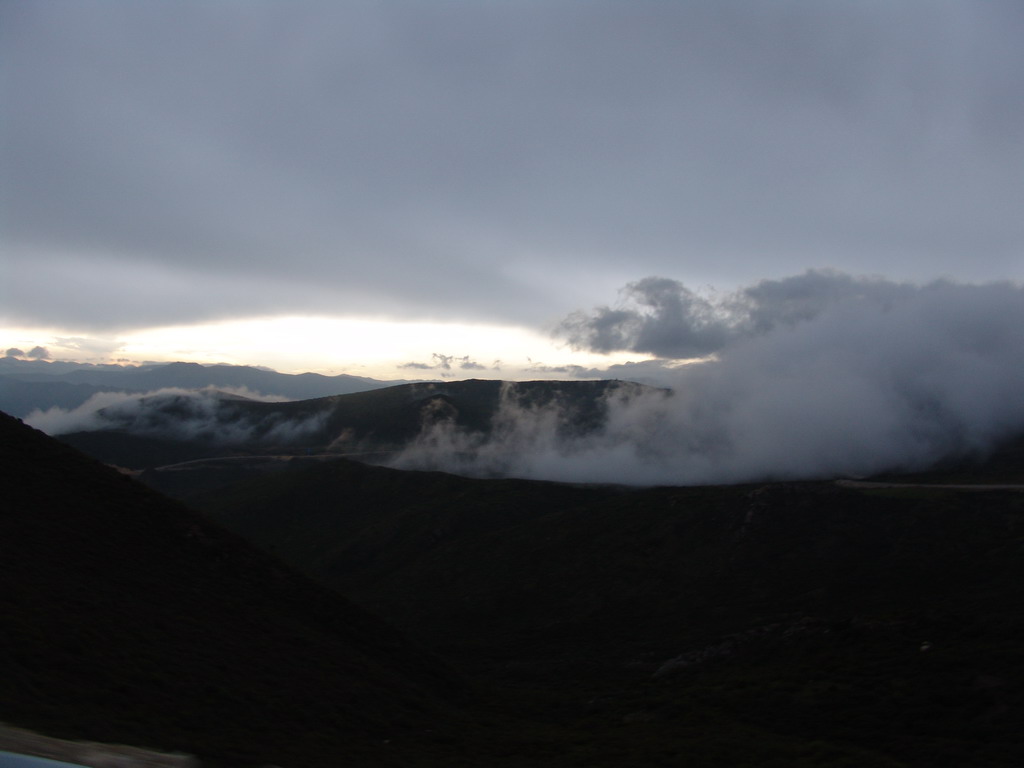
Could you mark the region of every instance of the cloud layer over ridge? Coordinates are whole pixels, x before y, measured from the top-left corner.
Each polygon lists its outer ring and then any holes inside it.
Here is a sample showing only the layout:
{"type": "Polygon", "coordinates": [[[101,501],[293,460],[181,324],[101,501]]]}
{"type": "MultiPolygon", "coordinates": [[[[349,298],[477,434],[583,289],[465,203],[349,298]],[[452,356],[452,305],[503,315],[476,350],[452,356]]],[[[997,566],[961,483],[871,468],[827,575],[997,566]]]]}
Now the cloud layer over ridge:
{"type": "Polygon", "coordinates": [[[629,286],[626,308],[573,315],[566,326],[578,343],[589,343],[599,349],[630,348],[684,356],[713,355],[704,361],[661,372],[672,392],[624,390],[609,399],[609,418],[602,433],[569,440],[558,436],[558,413],[530,411],[517,405],[512,384],[495,439],[484,440],[441,425],[403,458],[403,466],[442,466],[461,471],[580,481],[639,483],[712,483],[872,474],[884,470],[920,468],[948,456],[982,455],[1000,440],[1024,433],[1024,287],[1009,283],[966,285],[942,282],[919,286],[830,274],[807,274],[786,280],[763,282],[729,297],[712,302],[667,279],[647,279],[629,286]]]}

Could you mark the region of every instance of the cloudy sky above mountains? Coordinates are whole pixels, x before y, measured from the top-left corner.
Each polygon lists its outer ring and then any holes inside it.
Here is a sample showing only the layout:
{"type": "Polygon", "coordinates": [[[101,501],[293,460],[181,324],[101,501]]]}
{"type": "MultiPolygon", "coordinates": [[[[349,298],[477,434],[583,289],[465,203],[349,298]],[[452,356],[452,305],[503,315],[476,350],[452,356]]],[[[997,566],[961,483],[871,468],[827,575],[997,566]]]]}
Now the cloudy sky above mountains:
{"type": "Polygon", "coordinates": [[[83,359],[193,359],[408,378],[429,375],[527,377],[716,353],[734,343],[818,316],[824,307],[869,296],[871,308],[902,301],[936,279],[973,283],[1024,280],[1024,6],[1014,0],[863,2],[530,2],[57,2],[26,0],[0,4],[0,225],[0,345],[83,359]]]}

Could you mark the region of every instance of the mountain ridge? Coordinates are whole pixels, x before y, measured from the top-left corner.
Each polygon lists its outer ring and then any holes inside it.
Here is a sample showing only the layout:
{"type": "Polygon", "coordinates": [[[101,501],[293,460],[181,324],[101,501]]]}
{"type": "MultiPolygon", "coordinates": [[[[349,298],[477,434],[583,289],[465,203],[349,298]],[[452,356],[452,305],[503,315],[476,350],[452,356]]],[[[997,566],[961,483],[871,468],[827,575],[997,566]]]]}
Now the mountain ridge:
{"type": "Polygon", "coordinates": [[[5,480],[5,509],[0,518],[3,672],[0,676],[0,719],[66,736],[179,750],[227,764],[317,764],[330,752],[373,765],[394,762],[381,749],[382,739],[433,730],[450,734],[452,714],[466,701],[467,685],[444,664],[394,629],[195,513],[5,415],[0,415],[0,458],[5,480]],[[258,723],[274,726],[261,735],[258,723]]]}
{"type": "Polygon", "coordinates": [[[497,419],[509,400],[522,410],[557,407],[561,415],[558,434],[579,436],[599,429],[607,412],[607,398],[613,394],[656,391],[643,385],[613,380],[560,382],[542,381],[516,382],[472,379],[463,381],[410,383],[360,392],[289,402],[266,402],[219,397],[213,392],[200,396],[172,393],[147,397],[129,407],[112,406],[98,412],[99,430],[61,433],[59,438],[113,464],[138,469],[179,462],[191,449],[197,458],[213,456],[219,450],[225,455],[274,451],[305,453],[377,453],[402,451],[433,427],[448,427],[483,439],[493,433],[497,419]],[[165,440],[169,451],[164,460],[135,451],[132,445],[121,447],[118,442],[138,443],[141,438],[165,440]]]}
{"type": "Polygon", "coordinates": [[[34,411],[56,407],[72,409],[84,404],[91,396],[103,392],[117,392],[139,394],[170,388],[195,389],[213,387],[245,389],[265,396],[278,396],[289,400],[314,398],[368,390],[409,382],[380,380],[346,374],[330,376],[316,373],[288,374],[251,366],[209,365],[187,362],[160,363],[137,366],[93,365],[0,358],[0,410],[22,418],[34,411]]]}

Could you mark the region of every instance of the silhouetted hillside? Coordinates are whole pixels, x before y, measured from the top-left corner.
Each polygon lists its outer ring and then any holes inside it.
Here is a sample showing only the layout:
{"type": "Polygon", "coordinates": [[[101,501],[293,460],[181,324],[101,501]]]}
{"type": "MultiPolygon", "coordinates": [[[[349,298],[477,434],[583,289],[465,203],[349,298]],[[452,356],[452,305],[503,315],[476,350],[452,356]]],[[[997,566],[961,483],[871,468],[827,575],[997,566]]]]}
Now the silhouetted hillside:
{"type": "Polygon", "coordinates": [[[1017,765],[1024,759],[1024,740],[1017,726],[1024,714],[1024,662],[1017,643],[1024,626],[1024,493],[915,489],[848,490],[826,483],[729,487],[630,489],[471,479],[338,462],[262,478],[193,499],[217,519],[395,623],[476,674],[552,702],[571,697],[565,716],[575,723],[605,724],[608,749],[621,748],[615,731],[628,721],[636,734],[682,756],[694,741],[693,761],[701,765],[789,764],[828,765],[1017,765]]]}
{"type": "Polygon", "coordinates": [[[446,660],[422,652],[384,625],[190,513],[22,425],[3,420],[3,458],[10,499],[1,528],[5,675],[0,675],[1,717],[52,732],[186,750],[225,761],[301,765],[672,766],[1016,766],[1024,763],[1024,660],[1018,648],[1024,620],[1024,493],[906,487],[855,489],[825,483],[639,489],[464,478],[436,472],[405,472],[346,461],[291,460],[253,478],[248,460],[203,464],[223,481],[203,491],[185,480],[177,488],[210,516],[352,599],[446,660]]]}
{"type": "Polygon", "coordinates": [[[388,626],[188,510],[5,415],[0,415],[0,454],[5,498],[0,519],[0,645],[0,719],[58,735],[137,744],[188,752],[228,763],[323,765],[334,760],[364,764],[404,764],[403,740],[415,740],[429,761],[431,732],[450,738],[453,702],[463,696],[464,684],[438,660],[426,654],[388,626]]]}
{"type": "Polygon", "coordinates": [[[100,430],[74,433],[60,436],[61,441],[87,454],[114,466],[128,468],[153,467],[219,456],[224,452],[221,447],[207,440],[177,440],[134,434],[120,430],[100,430]]]}

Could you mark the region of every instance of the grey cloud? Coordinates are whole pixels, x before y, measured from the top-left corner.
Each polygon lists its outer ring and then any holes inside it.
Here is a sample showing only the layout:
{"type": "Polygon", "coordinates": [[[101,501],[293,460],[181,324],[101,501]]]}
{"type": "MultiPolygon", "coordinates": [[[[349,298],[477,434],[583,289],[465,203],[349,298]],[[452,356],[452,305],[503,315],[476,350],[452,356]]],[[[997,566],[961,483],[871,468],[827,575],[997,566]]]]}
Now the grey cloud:
{"type": "Polygon", "coordinates": [[[882,310],[905,298],[916,289],[912,286],[878,278],[857,277],[834,271],[812,270],[801,275],[775,280],[763,280],[742,290],[734,299],[734,313],[744,313],[742,324],[748,332],[766,332],[781,324],[793,324],[813,318],[832,305],[847,300],[872,301],[882,310]]]}
{"type": "Polygon", "coordinates": [[[7,349],[5,355],[7,357],[25,357],[24,351],[18,348],[11,347],[7,349]]]}
{"type": "Polygon", "coordinates": [[[625,350],[656,353],[665,356],[683,358],[703,357],[721,348],[731,334],[730,320],[711,301],[692,292],[678,281],[656,277],[648,277],[626,286],[623,295],[628,308],[614,309],[602,306],[589,315],[577,312],[562,322],[560,329],[572,346],[602,352],[625,350]]]}
{"type": "Polygon", "coordinates": [[[996,444],[1024,431],[1024,286],[1010,283],[963,285],[942,281],[918,287],[813,275],[764,286],[754,293],[765,324],[734,337],[711,359],[670,369],[662,360],[647,368],[672,390],[622,389],[608,400],[608,416],[602,432],[578,438],[562,436],[556,428],[563,418],[556,407],[539,413],[509,399],[499,423],[507,428],[490,440],[443,425],[443,432],[428,434],[401,459],[403,466],[444,467],[467,473],[501,474],[576,481],[691,484],[863,475],[884,471],[919,469],[946,457],[982,456],[996,444]],[[841,297],[818,304],[817,298],[833,289],[841,297]]]}
{"type": "MultiPolygon", "coordinates": [[[[575,378],[587,378],[589,371],[583,367],[578,365],[557,365],[555,366],[538,363],[534,363],[525,369],[528,373],[551,374],[566,375],[575,378]]],[[[593,378],[602,378],[600,375],[593,378]]]]}
{"type": "Polygon", "coordinates": [[[577,379],[614,379],[628,381],[661,388],[674,386],[680,378],[680,370],[672,362],[664,359],[648,360],[622,363],[601,367],[564,366],[560,372],[577,379]]]}
{"type": "Polygon", "coordinates": [[[428,370],[438,370],[447,372],[452,370],[453,364],[457,364],[458,368],[462,370],[486,370],[485,366],[471,359],[468,355],[460,357],[453,355],[447,355],[436,353],[432,353],[432,363],[414,362],[408,362],[400,365],[399,368],[407,369],[428,370]]]}
{"type": "Polygon", "coordinates": [[[817,266],[885,273],[899,280],[1021,278],[1024,110],[1016,93],[1024,76],[1023,19],[1018,4],[998,2],[868,4],[774,3],[413,3],[162,4],[84,0],[75,4],[9,3],[0,8],[3,103],[9,108],[0,139],[4,175],[3,244],[9,269],[0,303],[8,321],[59,322],[105,329],[258,314],[316,311],[536,323],[594,299],[582,273],[605,282],[630,274],[685,274],[689,283],[732,286],[817,266]]]}
{"type": "Polygon", "coordinates": [[[32,359],[39,360],[46,360],[51,359],[51,354],[47,349],[41,346],[35,346],[28,352],[26,356],[32,359]]]}
{"type": "Polygon", "coordinates": [[[622,290],[619,307],[601,306],[589,313],[577,310],[566,318],[556,327],[556,335],[566,339],[572,347],[600,352],[627,351],[650,353],[663,358],[698,358],[716,353],[742,338],[767,333],[781,326],[790,326],[812,320],[826,311],[846,303],[862,303],[866,309],[883,312],[922,289],[913,285],[874,278],[857,277],[833,271],[812,271],[779,280],[764,280],[731,293],[700,296],[679,281],[652,276],[629,284],[622,290]]]}

